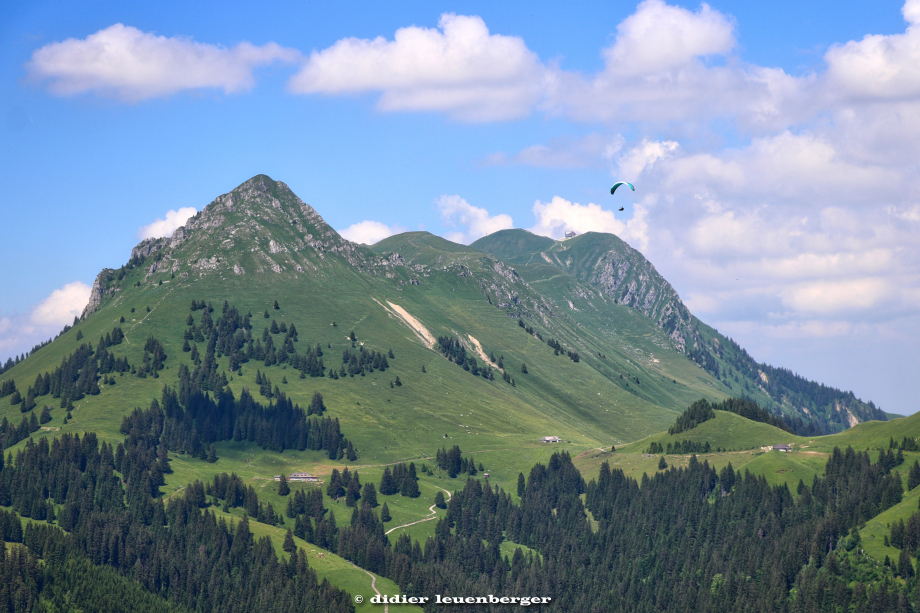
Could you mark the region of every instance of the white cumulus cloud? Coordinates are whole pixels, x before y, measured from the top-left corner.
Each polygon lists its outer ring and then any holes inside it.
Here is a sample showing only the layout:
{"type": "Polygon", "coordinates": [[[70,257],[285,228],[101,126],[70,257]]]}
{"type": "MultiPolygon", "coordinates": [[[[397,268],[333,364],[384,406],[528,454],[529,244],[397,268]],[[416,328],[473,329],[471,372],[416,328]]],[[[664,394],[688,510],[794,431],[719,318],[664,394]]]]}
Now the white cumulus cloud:
{"type": "Polygon", "coordinates": [[[460,120],[477,121],[500,120],[526,116],[542,94],[546,70],[537,57],[519,37],[491,34],[481,17],[443,14],[437,29],[412,26],[397,30],[392,41],[379,37],[372,40],[352,38],[341,39],[327,49],[313,52],[304,66],[289,82],[290,91],[305,94],[352,94],[366,92],[380,92],[379,109],[386,111],[440,111],[460,120]]]}
{"type": "Polygon", "coordinates": [[[602,232],[614,234],[631,243],[641,250],[647,246],[647,207],[650,201],[641,201],[635,204],[632,217],[627,221],[619,220],[614,211],[606,209],[595,203],[581,204],[572,202],[555,195],[550,202],[536,201],[532,209],[535,219],[535,225],[527,229],[532,233],[560,240],[568,230],[582,234],[588,232],[602,232]]]}
{"type": "Polygon", "coordinates": [[[434,201],[441,214],[442,221],[448,226],[464,228],[458,232],[446,233],[445,238],[457,243],[468,244],[482,237],[503,229],[510,229],[514,227],[512,218],[508,214],[490,215],[486,209],[474,206],[458,195],[443,195],[434,201]]]}
{"type": "Polygon", "coordinates": [[[372,245],[390,236],[405,232],[406,228],[397,224],[390,226],[377,221],[370,220],[366,220],[354,224],[340,231],[339,234],[348,240],[357,243],[372,245]]]}
{"type": "Polygon", "coordinates": [[[160,36],[118,23],[81,39],[69,39],[48,44],[35,51],[26,66],[30,79],[46,84],[49,90],[58,95],[67,96],[91,92],[132,102],[170,95],[189,89],[218,88],[229,94],[249,90],[254,84],[253,69],[278,61],[295,62],[301,57],[298,51],[270,43],[260,46],[243,41],[232,48],[197,42],[187,38],[160,36]]]}
{"type": "Polygon", "coordinates": [[[197,210],[193,207],[184,207],[177,210],[171,210],[167,211],[163,219],[158,218],[153,222],[138,229],[136,236],[139,240],[169,236],[178,228],[184,225],[188,219],[196,214],[197,210]]]}
{"type": "Polygon", "coordinates": [[[72,323],[75,316],[79,316],[88,303],[92,287],[79,281],[74,281],[54,291],[34,307],[30,316],[30,321],[37,326],[61,326],[72,323]]]}

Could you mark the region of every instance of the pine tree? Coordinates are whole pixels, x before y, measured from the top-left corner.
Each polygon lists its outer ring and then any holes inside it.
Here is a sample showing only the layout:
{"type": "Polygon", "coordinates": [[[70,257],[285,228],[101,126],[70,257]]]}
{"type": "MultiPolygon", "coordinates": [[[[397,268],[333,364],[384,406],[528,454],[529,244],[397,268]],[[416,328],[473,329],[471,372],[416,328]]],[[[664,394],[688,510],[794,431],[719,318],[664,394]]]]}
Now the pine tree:
{"type": "Polygon", "coordinates": [[[517,481],[517,493],[519,497],[523,497],[525,492],[525,478],[523,473],[519,473],[517,481]]]}
{"type": "Polygon", "coordinates": [[[418,479],[414,463],[410,463],[407,471],[402,480],[400,491],[400,495],[412,498],[417,498],[421,495],[418,484],[418,479]]]}
{"type": "Polygon", "coordinates": [[[371,508],[375,508],[379,504],[377,500],[377,492],[376,488],[373,483],[366,483],[363,487],[363,493],[362,498],[371,508]]]}
{"type": "Polygon", "coordinates": [[[442,491],[438,490],[435,496],[434,503],[437,508],[446,509],[446,502],[442,491]]]}
{"type": "Polygon", "coordinates": [[[920,463],[916,459],[913,465],[910,469],[908,476],[908,490],[914,489],[918,485],[920,485],[920,463]]]}
{"type": "Polygon", "coordinates": [[[268,319],[270,317],[268,311],[266,310],[265,309],[263,317],[266,319],[268,319]]]}
{"type": "Polygon", "coordinates": [[[296,549],[296,545],[293,539],[292,531],[289,529],[287,529],[283,544],[283,550],[288,553],[293,553],[296,549]]]}
{"type": "Polygon", "coordinates": [[[44,424],[50,422],[52,418],[49,406],[45,405],[42,410],[41,415],[39,419],[40,424],[44,424]]]}
{"type": "Polygon", "coordinates": [[[658,464],[658,469],[661,470],[667,469],[668,466],[664,457],[665,456],[661,456],[659,461],[658,464]]]}
{"type": "Polygon", "coordinates": [[[898,563],[898,574],[906,580],[909,581],[914,575],[914,569],[912,564],[911,557],[906,548],[901,550],[898,563]]]}
{"type": "Polygon", "coordinates": [[[356,479],[352,479],[348,484],[345,497],[345,501],[346,507],[352,508],[356,506],[357,502],[360,497],[360,487],[356,479]]]}
{"type": "Polygon", "coordinates": [[[338,470],[334,468],[327,487],[327,495],[331,498],[336,499],[345,493],[341,480],[341,475],[338,470]]]}
{"type": "Polygon", "coordinates": [[[379,489],[380,494],[385,495],[391,495],[395,494],[399,491],[399,487],[395,480],[389,467],[386,466],[380,482],[379,489]]]}
{"type": "Polygon", "coordinates": [[[280,310],[280,307],[277,300],[274,301],[274,307],[272,307],[276,310],[280,310]]]}
{"type": "Polygon", "coordinates": [[[206,461],[209,463],[215,463],[218,458],[216,452],[216,446],[212,443],[209,448],[206,461]]]}
{"type": "Polygon", "coordinates": [[[284,474],[280,475],[280,479],[278,487],[278,494],[281,496],[288,496],[290,492],[289,486],[287,482],[287,479],[284,474]]]}
{"type": "Polygon", "coordinates": [[[386,501],[384,503],[381,510],[380,518],[381,522],[385,523],[392,520],[386,501]]]}
{"type": "Polygon", "coordinates": [[[323,397],[319,392],[315,392],[313,396],[307,412],[308,415],[317,415],[321,416],[326,411],[326,407],[323,401],[323,397]]]}

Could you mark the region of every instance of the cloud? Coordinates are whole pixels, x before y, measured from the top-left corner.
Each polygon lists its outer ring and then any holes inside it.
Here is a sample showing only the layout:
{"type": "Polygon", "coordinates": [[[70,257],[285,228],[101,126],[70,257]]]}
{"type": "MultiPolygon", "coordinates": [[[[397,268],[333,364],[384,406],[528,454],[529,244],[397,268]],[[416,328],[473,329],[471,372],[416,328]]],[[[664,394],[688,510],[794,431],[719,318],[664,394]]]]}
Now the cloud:
{"type": "Polygon", "coordinates": [[[920,93],[920,30],[920,1],[908,0],[902,8],[903,17],[913,28],[902,34],[886,35],[868,35],[859,41],[850,41],[844,44],[832,46],[825,55],[827,66],[826,80],[838,96],[864,100],[877,99],[915,99],[920,93]]]}
{"type": "Polygon", "coordinates": [[[646,0],[637,7],[636,12],[618,25],[615,44],[604,51],[607,73],[623,76],[643,75],[682,67],[692,63],[699,57],[728,54],[736,45],[732,20],[704,3],[696,14],[679,7],[668,5],[661,0],[646,0]]]}
{"type": "Polygon", "coordinates": [[[400,225],[396,224],[389,226],[380,222],[368,220],[353,224],[338,233],[348,240],[357,243],[372,245],[390,236],[401,233],[406,232],[406,228],[400,225]]]}
{"type": "Polygon", "coordinates": [[[168,210],[163,219],[157,219],[152,223],[138,229],[136,237],[139,240],[169,236],[178,228],[184,225],[188,219],[198,212],[194,207],[184,207],[177,210],[168,210]]]}
{"type": "Polygon", "coordinates": [[[585,205],[571,202],[555,195],[550,202],[536,201],[532,209],[536,222],[534,226],[528,229],[532,233],[562,240],[566,231],[574,231],[580,234],[588,232],[604,232],[614,234],[627,241],[632,241],[641,250],[647,246],[647,227],[646,220],[648,201],[635,203],[632,219],[625,222],[617,218],[615,213],[593,203],[585,205]]]}
{"type": "Polygon", "coordinates": [[[890,297],[892,291],[886,279],[878,278],[859,278],[836,281],[817,280],[791,287],[783,294],[783,302],[795,310],[822,314],[849,310],[860,311],[875,307],[883,300],[890,297]]]}
{"type": "Polygon", "coordinates": [[[54,291],[46,298],[33,308],[30,318],[31,322],[38,326],[61,326],[72,323],[75,316],[79,316],[88,303],[91,291],[91,287],[79,281],[74,281],[54,291]]]}
{"type": "Polygon", "coordinates": [[[459,226],[464,228],[464,231],[448,233],[444,237],[451,241],[463,244],[469,244],[477,239],[503,229],[509,229],[514,227],[512,218],[506,214],[491,216],[486,209],[473,206],[458,195],[443,195],[434,201],[441,214],[442,221],[447,225],[453,227],[459,226]]]}
{"type": "Polygon", "coordinates": [[[597,166],[609,162],[623,147],[625,140],[621,134],[608,137],[595,133],[576,139],[564,137],[553,139],[546,145],[538,144],[527,147],[512,156],[508,156],[501,152],[492,153],[480,160],[480,164],[492,166],[518,165],[547,168],[573,168],[597,166]]]}
{"type": "Polygon", "coordinates": [[[658,160],[670,157],[679,149],[679,144],[674,141],[654,141],[647,138],[618,159],[618,165],[619,175],[625,177],[631,177],[631,181],[635,180],[645,169],[655,164],[658,160]]]}
{"type": "Polygon", "coordinates": [[[546,69],[520,37],[491,34],[481,17],[442,14],[437,30],[412,26],[397,30],[392,41],[379,37],[372,40],[352,38],[341,39],[327,49],[313,52],[304,66],[290,81],[289,87],[294,93],[327,95],[381,92],[377,107],[384,111],[439,111],[459,120],[474,121],[504,120],[526,116],[545,88],[546,69]]]}
{"type": "Polygon", "coordinates": [[[63,326],[72,324],[75,317],[80,316],[89,300],[92,287],[80,281],[74,281],[54,290],[45,298],[33,306],[29,312],[0,316],[0,359],[5,362],[6,357],[25,353],[39,343],[47,340],[57,334],[63,326]]]}
{"type": "Polygon", "coordinates": [[[612,123],[636,121],[658,123],[678,122],[685,126],[727,117],[751,129],[760,130],[783,121],[790,112],[800,113],[804,110],[796,103],[803,83],[809,80],[792,78],[779,69],[747,65],[735,58],[733,52],[737,45],[733,19],[704,4],[695,13],[657,0],[647,0],[638,5],[635,12],[618,25],[615,42],[602,52],[605,62],[603,69],[592,75],[560,70],[555,71],[542,106],[551,115],[561,115],[582,121],[612,123]]]}
{"type": "Polygon", "coordinates": [[[226,93],[237,93],[251,89],[254,84],[253,69],[275,62],[295,62],[301,57],[299,51],[284,48],[274,43],[258,46],[244,41],[231,48],[195,42],[188,38],[159,36],[118,23],[81,39],[71,39],[46,45],[35,51],[26,66],[30,80],[45,84],[53,94],[69,96],[90,92],[131,102],[172,95],[185,90],[207,88],[221,89],[226,93]]]}

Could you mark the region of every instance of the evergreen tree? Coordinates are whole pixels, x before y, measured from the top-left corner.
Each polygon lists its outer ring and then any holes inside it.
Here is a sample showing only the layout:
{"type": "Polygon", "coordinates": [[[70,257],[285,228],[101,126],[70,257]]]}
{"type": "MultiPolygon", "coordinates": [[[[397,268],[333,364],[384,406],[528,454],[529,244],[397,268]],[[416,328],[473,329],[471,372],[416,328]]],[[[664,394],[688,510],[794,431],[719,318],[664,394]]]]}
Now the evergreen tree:
{"type": "Polygon", "coordinates": [[[338,470],[334,468],[327,487],[327,495],[333,499],[337,499],[346,493],[342,485],[341,475],[338,470]]]}
{"type": "Polygon", "coordinates": [[[386,501],[384,503],[381,510],[380,518],[381,522],[385,523],[392,520],[386,501]]]}
{"type": "Polygon", "coordinates": [[[345,501],[346,507],[352,508],[356,507],[357,502],[360,497],[360,487],[356,479],[352,479],[348,484],[346,490],[345,501]]]}
{"type": "Polygon", "coordinates": [[[519,473],[517,481],[517,493],[519,497],[523,497],[525,492],[525,478],[523,473],[519,473]]]}
{"type": "Polygon", "coordinates": [[[402,386],[402,383],[399,377],[400,376],[396,376],[395,381],[396,382],[394,382],[396,386],[402,386]]]}
{"type": "Polygon", "coordinates": [[[391,495],[395,494],[399,491],[399,487],[390,470],[389,466],[386,466],[380,482],[379,489],[380,494],[385,495],[391,495]]]}
{"type": "Polygon", "coordinates": [[[290,489],[285,475],[281,473],[278,488],[278,494],[281,496],[288,496],[290,492],[290,489]]]}
{"type": "Polygon", "coordinates": [[[39,419],[40,424],[44,424],[50,422],[52,418],[49,406],[45,405],[42,410],[41,415],[39,419]]]}
{"type": "Polygon", "coordinates": [[[664,456],[661,456],[658,463],[658,469],[661,470],[667,469],[668,465],[667,464],[664,456]]]}
{"type": "Polygon", "coordinates": [[[318,392],[314,392],[312,399],[307,412],[308,415],[322,415],[326,411],[326,407],[324,403],[322,395],[318,392]]]}
{"type": "Polygon", "coordinates": [[[346,450],[346,458],[352,462],[357,460],[357,455],[355,450],[351,441],[349,441],[346,450]]]}
{"type": "Polygon", "coordinates": [[[521,368],[522,375],[523,374],[528,374],[528,370],[526,366],[526,363],[522,363],[521,368]]]}
{"type": "Polygon", "coordinates": [[[447,505],[442,491],[438,490],[435,496],[434,503],[437,508],[446,509],[447,505]]]}
{"type": "Polygon", "coordinates": [[[274,307],[272,307],[276,310],[280,310],[280,307],[277,300],[274,301],[274,307]]]}
{"type": "Polygon", "coordinates": [[[907,483],[908,485],[908,490],[912,490],[918,485],[920,485],[920,463],[916,459],[909,471],[907,483]]]}
{"type": "Polygon", "coordinates": [[[373,483],[366,483],[363,487],[363,493],[362,497],[364,501],[369,507],[374,508],[378,506],[377,496],[377,492],[376,488],[373,483]]]}
{"type": "Polygon", "coordinates": [[[286,532],[283,544],[283,550],[288,553],[293,553],[296,549],[296,545],[293,539],[293,533],[289,528],[286,532]]]}

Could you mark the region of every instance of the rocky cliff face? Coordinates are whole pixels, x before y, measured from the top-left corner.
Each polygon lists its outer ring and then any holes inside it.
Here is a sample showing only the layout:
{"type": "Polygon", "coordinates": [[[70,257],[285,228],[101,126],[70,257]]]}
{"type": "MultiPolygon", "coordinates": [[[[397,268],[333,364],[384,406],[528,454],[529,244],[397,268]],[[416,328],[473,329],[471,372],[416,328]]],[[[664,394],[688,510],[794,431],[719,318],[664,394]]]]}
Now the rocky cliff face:
{"type": "Polygon", "coordinates": [[[85,317],[97,309],[106,295],[110,295],[115,293],[117,289],[113,287],[107,289],[108,283],[115,271],[111,269],[103,269],[97,276],[94,282],[88,302],[80,317],[85,317]]]}
{"type": "MultiPolygon", "coordinates": [[[[381,265],[378,257],[365,247],[347,241],[328,225],[316,211],[293,193],[288,186],[265,175],[257,175],[230,192],[219,196],[169,237],[145,239],[132,250],[131,261],[137,265],[142,262],[146,273],[144,281],[152,282],[161,278],[162,273],[169,273],[183,279],[215,274],[220,275],[275,274],[292,276],[323,274],[334,261],[374,274],[381,265]]],[[[96,310],[107,295],[118,289],[106,289],[111,277],[104,270],[96,280],[84,316],[96,310]]]]}
{"type": "Polygon", "coordinates": [[[699,341],[699,334],[695,327],[691,314],[674,289],[642,254],[614,235],[597,233],[587,233],[573,239],[556,242],[539,254],[539,258],[599,288],[616,302],[637,309],[652,320],[667,333],[678,350],[687,354],[699,341]]]}
{"type": "Polygon", "coordinates": [[[657,325],[668,333],[671,339],[682,353],[687,351],[687,343],[697,341],[698,334],[692,323],[691,314],[673,288],[641,254],[624,243],[623,252],[609,251],[599,258],[593,268],[593,272],[586,276],[586,280],[599,286],[618,303],[635,308],[654,321],[657,325]]]}

